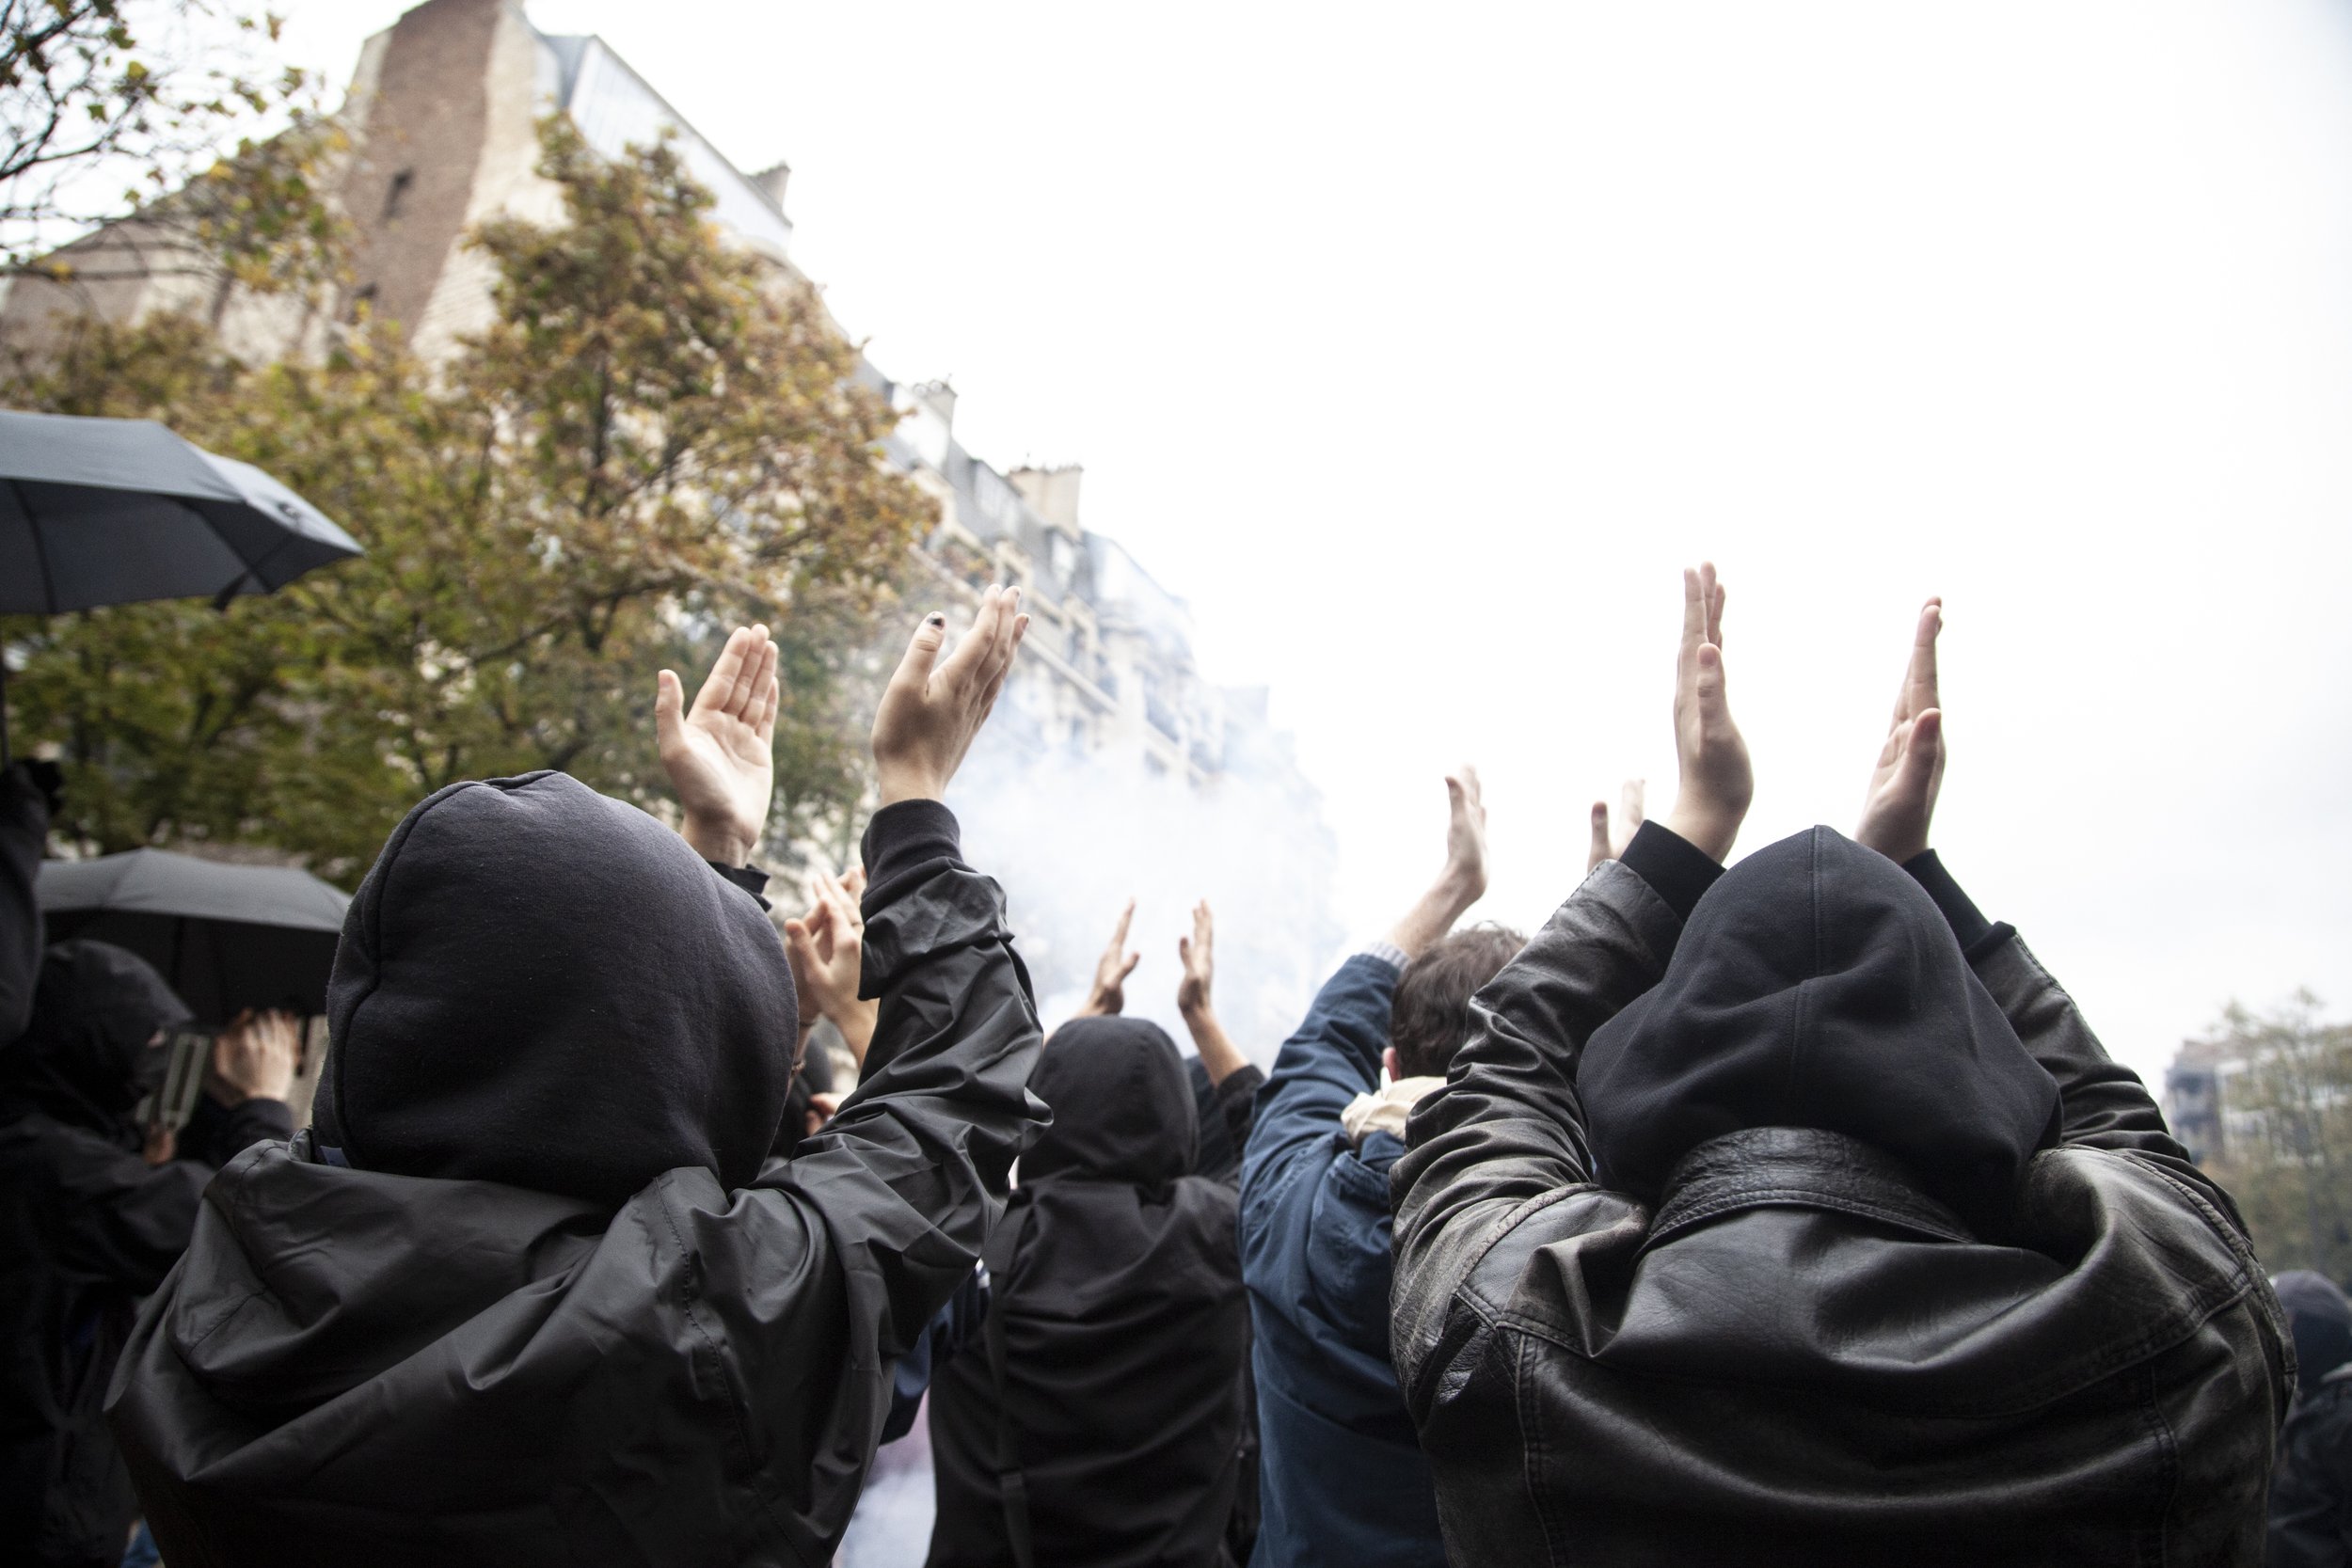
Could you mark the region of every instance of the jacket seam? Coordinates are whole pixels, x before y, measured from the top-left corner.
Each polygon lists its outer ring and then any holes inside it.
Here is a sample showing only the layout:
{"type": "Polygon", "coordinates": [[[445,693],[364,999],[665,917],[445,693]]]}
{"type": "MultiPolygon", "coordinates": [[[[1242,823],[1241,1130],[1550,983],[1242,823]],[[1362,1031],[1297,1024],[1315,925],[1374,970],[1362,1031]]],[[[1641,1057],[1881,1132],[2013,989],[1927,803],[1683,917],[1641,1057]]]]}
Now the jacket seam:
{"type": "Polygon", "coordinates": [[[681,1266],[680,1305],[684,1316],[711,1356],[714,1373],[720,1378],[722,1400],[744,1456],[746,1488],[773,1530],[788,1545],[792,1534],[786,1520],[778,1518],[767,1484],[767,1466],[760,1461],[740,1403],[727,1384],[725,1362],[718,1338],[703,1321],[696,1307],[695,1256],[687,1244],[668,1200],[674,1185],[666,1177],[660,1181],[662,1201],[657,1206],[677,1251],[681,1266]]]}

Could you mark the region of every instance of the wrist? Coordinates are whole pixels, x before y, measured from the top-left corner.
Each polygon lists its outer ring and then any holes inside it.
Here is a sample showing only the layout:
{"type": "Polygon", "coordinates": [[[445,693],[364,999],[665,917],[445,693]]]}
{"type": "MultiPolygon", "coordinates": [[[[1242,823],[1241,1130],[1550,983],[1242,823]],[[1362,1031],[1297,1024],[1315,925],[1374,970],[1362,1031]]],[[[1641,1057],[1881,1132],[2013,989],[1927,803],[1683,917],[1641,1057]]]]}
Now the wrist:
{"type": "Polygon", "coordinates": [[[1731,811],[1701,801],[1693,801],[1679,796],[1664,821],[1664,826],[1719,864],[1725,860],[1736,840],[1745,811],[1731,811]]]}
{"type": "Polygon", "coordinates": [[[886,764],[877,761],[877,779],[881,804],[886,806],[912,800],[944,800],[946,781],[928,769],[900,764],[886,764]]]}
{"type": "Polygon", "coordinates": [[[747,834],[734,825],[688,813],[679,834],[704,860],[738,868],[747,865],[757,842],[757,833],[747,834]]]}

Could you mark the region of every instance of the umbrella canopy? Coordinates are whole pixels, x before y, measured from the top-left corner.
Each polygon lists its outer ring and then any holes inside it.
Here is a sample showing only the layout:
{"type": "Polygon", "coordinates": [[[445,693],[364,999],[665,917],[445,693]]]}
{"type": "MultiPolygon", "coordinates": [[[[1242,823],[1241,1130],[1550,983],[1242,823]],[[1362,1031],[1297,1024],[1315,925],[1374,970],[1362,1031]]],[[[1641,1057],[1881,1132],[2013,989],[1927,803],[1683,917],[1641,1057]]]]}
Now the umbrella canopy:
{"type": "Polygon", "coordinates": [[[306,1015],[321,1013],[349,895],[307,872],[287,868],[226,864],[154,849],[140,849],[83,862],[42,862],[37,892],[53,941],[84,937],[127,947],[155,965],[201,1022],[222,1024],[245,1007],[283,1008],[306,1015]]]}
{"type": "Polygon", "coordinates": [[[199,596],[218,599],[271,592],[314,567],[362,553],[357,542],[316,509],[257,467],[203,451],[155,422],[0,411],[0,613],[56,613],[142,600],[199,596]]]}

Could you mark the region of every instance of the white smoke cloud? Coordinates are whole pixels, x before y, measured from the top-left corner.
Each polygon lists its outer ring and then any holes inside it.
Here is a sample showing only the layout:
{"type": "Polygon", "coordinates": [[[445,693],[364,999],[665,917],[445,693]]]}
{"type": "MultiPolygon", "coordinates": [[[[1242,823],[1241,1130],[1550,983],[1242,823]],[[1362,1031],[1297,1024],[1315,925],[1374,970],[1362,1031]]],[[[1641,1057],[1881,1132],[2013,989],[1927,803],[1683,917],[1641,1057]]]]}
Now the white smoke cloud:
{"type": "Polygon", "coordinates": [[[1080,752],[1036,743],[1034,727],[1001,708],[951,787],[948,801],[961,822],[966,860],[1004,885],[1018,950],[1030,969],[1043,1019],[1049,1030],[1079,1006],[1126,898],[1136,899],[1129,946],[1142,960],[1126,984],[1125,1014],[1157,1022],[1187,1051],[1191,1044],[1176,1009],[1179,937],[1189,932],[1192,904],[1206,897],[1216,918],[1215,1003],[1227,1033],[1250,1059],[1266,1066],[1343,952],[1346,936],[1332,913],[1333,839],[1323,820],[1320,797],[1289,768],[1281,742],[1264,735],[1227,741],[1225,772],[1201,788],[1152,772],[1134,751],[1080,752]]]}

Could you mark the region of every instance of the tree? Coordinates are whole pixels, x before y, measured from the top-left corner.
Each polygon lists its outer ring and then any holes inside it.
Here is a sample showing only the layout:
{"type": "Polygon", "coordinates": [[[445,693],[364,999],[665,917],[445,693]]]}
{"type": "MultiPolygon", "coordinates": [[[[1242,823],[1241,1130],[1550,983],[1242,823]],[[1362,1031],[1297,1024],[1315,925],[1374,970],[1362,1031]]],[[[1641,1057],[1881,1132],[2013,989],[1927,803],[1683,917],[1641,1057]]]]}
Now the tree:
{"type": "Polygon", "coordinates": [[[321,363],[245,367],[226,356],[203,322],[181,315],[119,326],[92,322],[5,389],[17,404],[70,412],[164,417],[189,438],[262,466],[345,524],[370,553],[222,612],[194,603],[131,606],[8,628],[25,660],[13,687],[25,730],[64,747],[71,783],[62,830],[99,850],[189,839],[274,844],[346,882],[365,867],[393,822],[419,796],[452,781],[555,767],[652,807],[667,802],[649,722],[655,669],[699,667],[712,640],[739,620],[765,620],[780,634],[787,689],[779,724],[780,829],[796,835],[845,812],[863,787],[843,696],[866,623],[930,522],[930,503],[878,459],[893,416],[852,378],[854,351],[833,335],[815,302],[723,242],[705,217],[710,203],[666,144],[605,162],[560,118],[544,126],[542,171],[563,189],[566,224],[492,223],[474,239],[497,264],[495,324],[448,364],[428,370],[384,324],[364,324],[321,363]]]}
{"type": "Polygon", "coordinates": [[[165,250],[185,264],[201,238],[232,265],[250,266],[262,252],[262,239],[319,215],[307,192],[295,192],[304,215],[294,218],[275,178],[236,192],[215,166],[239,163],[215,157],[220,141],[237,123],[288,110],[297,122],[294,142],[246,140],[238,150],[245,164],[281,177],[326,136],[309,103],[310,83],[301,71],[273,68],[267,56],[278,35],[279,20],[230,0],[0,0],[0,271],[65,276],[75,259],[50,254],[72,233],[146,212],[162,218],[144,233],[151,254],[165,250]]]}
{"type": "Polygon", "coordinates": [[[2326,1022],[2317,997],[2302,990],[2282,1006],[2259,1013],[2232,1003],[2217,1026],[2216,1059],[2238,1065],[2222,1072],[2220,1098],[2223,1125],[2221,1147],[2210,1164],[2238,1202],[2252,1230],[2258,1253],[2270,1269],[2311,1268],[2341,1282],[2352,1276],[2352,1024],[2326,1022]]]}

